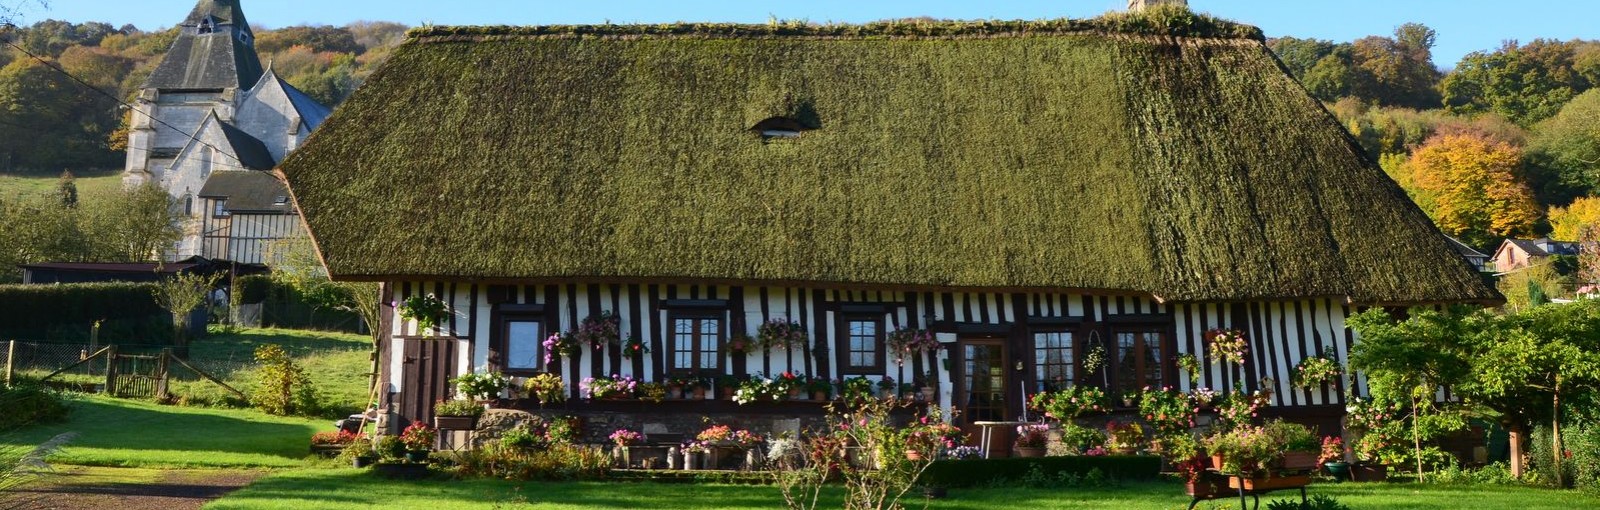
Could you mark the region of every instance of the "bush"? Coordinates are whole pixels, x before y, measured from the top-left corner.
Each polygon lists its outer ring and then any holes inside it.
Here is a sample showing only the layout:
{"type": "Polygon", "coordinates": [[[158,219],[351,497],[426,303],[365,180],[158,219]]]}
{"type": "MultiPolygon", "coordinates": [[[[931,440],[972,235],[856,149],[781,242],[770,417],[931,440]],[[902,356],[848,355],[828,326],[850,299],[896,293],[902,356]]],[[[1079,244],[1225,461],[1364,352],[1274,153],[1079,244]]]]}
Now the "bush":
{"type": "Polygon", "coordinates": [[[1317,494],[1309,497],[1306,502],[1306,505],[1302,506],[1300,501],[1286,499],[1270,501],[1267,507],[1269,510],[1352,510],[1349,506],[1339,503],[1335,498],[1322,494],[1317,494]]]}
{"type": "Polygon", "coordinates": [[[533,480],[554,481],[596,480],[605,478],[612,458],[600,449],[563,444],[553,444],[549,448],[538,450],[509,446],[496,442],[476,450],[459,452],[455,458],[456,467],[460,475],[529,481],[533,480]]]}
{"type": "Polygon", "coordinates": [[[54,391],[32,383],[19,383],[8,389],[0,389],[0,432],[9,431],[37,423],[59,422],[65,419],[70,412],[70,408],[60,394],[54,391]]]}
{"type": "Polygon", "coordinates": [[[1600,426],[1589,425],[1589,426],[1569,428],[1564,438],[1566,448],[1573,454],[1566,462],[1571,466],[1574,486],[1588,492],[1600,495],[1600,426]]]}
{"type": "Polygon", "coordinates": [[[87,341],[91,325],[96,321],[102,321],[99,340],[103,343],[166,343],[172,336],[170,315],[158,305],[154,297],[156,285],[148,283],[86,283],[80,284],[30,285],[0,285],[0,337],[24,339],[87,341]]]}
{"type": "Polygon", "coordinates": [[[264,344],[255,350],[255,361],[260,365],[257,369],[257,386],[250,395],[251,404],[269,414],[277,415],[308,414],[316,412],[318,408],[315,395],[315,391],[309,378],[304,371],[283,348],[275,344],[264,344]]]}
{"type": "Polygon", "coordinates": [[[932,463],[918,481],[924,485],[951,487],[966,487],[992,485],[1027,481],[1030,476],[1061,479],[1069,475],[1084,479],[1097,470],[1108,479],[1121,481],[1157,479],[1161,461],[1158,456],[1057,456],[1055,457],[954,460],[942,460],[932,463]]]}
{"type": "Polygon", "coordinates": [[[241,304],[258,304],[266,301],[275,284],[269,275],[248,275],[236,279],[234,292],[238,293],[238,299],[241,304]]]}

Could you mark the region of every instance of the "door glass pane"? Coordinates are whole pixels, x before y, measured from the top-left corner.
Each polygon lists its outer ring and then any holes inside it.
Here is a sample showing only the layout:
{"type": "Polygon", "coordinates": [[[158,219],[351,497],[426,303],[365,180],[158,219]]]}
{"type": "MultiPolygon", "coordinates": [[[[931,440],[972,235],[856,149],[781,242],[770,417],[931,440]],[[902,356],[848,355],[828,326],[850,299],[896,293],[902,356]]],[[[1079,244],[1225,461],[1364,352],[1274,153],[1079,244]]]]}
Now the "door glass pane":
{"type": "Polygon", "coordinates": [[[694,319],[678,319],[673,322],[673,333],[674,337],[673,348],[673,369],[694,369],[694,319]]]}
{"type": "Polygon", "coordinates": [[[1110,395],[1114,401],[1120,398],[1125,392],[1138,390],[1143,385],[1144,377],[1139,371],[1139,361],[1143,354],[1139,348],[1140,333],[1119,333],[1115,336],[1117,341],[1116,358],[1116,379],[1117,385],[1114,394],[1110,395]]]}
{"type": "Polygon", "coordinates": [[[1160,333],[1148,332],[1143,334],[1143,359],[1144,385],[1153,388],[1161,388],[1163,384],[1161,359],[1163,359],[1160,333]]]}
{"type": "Polygon", "coordinates": [[[971,344],[963,346],[965,379],[963,386],[965,397],[962,409],[968,421],[1004,421],[1006,417],[1005,396],[1007,389],[1003,347],[995,344],[971,344]]]}
{"type": "Polygon", "coordinates": [[[542,340],[539,336],[539,322],[533,321],[517,321],[507,323],[507,369],[537,369],[543,366],[539,350],[542,340]]]}
{"type": "Polygon", "coordinates": [[[700,362],[698,368],[717,368],[720,355],[718,343],[721,329],[719,319],[701,319],[699,329],[699,340],[700,362]]]}

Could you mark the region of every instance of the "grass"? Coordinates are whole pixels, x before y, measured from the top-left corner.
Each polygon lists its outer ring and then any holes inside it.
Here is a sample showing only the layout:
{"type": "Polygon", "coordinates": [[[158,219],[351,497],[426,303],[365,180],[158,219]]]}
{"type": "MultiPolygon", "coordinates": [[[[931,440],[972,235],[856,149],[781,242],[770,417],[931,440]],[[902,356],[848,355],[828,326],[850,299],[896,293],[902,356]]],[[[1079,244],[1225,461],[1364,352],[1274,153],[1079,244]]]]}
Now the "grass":
{"type": "MultiPolygon", "coordinates": [[[[627,508],[689,509],[767,509],[782,506],[776,487],[690,484],[524,483],[485,479],[403,482],[384,480],[354,469],[281,471],[204,507],[211,510],[254,510],[320,508],[377,508],[403,502],[409,507],[439,510],[513,508],[590,509],[627,508]]],[[[1400,484],[1327,484],[1312,485],[1310,494],[1329,494],[1352,508],[1410,510],[1474,508],[1512,508],[1562,510],[1600,506],[1600,499],[1571,491],[1487,485],[1459,486],[1400,484]]],[[[951,491],[951,498],[932,502],[929,508],[974,510],[996,508],[1137,510],[1141,509],[1182,509],[1189,503],[1179,484],[1152,482],[1108,488],[1000,488],[951,491]]],[[[1217,500],[1197,508],[1233,508],[1228,500],[1217,500]]]]}
{"type": "Polygon", "coordinates": [[[74,398],[71,418],[66,423],[36,426],[19,431],[0,441],[11,444],[36,444],[62,432],[75,431],[79,436],[49,461],[56,463],[97,466],[163,468],[302,467],[308,464],[308,439],[314,432],[333,429],[327,420],[271,416],[257,411],[167,406],[144,402],[96,396],[74,398]]]}
{"type": "MultiPolygon", "coordinates": [[[[9,199],[21,196],[55,192],[59,179],[58,175],[41,176],[0,174],[0,199],[9,199]]],[[[118,169],[101,172],[83,173],[74,172],[77,176],[75,182],[80,197],[95,196],[112,192],[121,187],[122,172],[118,169]]]]}

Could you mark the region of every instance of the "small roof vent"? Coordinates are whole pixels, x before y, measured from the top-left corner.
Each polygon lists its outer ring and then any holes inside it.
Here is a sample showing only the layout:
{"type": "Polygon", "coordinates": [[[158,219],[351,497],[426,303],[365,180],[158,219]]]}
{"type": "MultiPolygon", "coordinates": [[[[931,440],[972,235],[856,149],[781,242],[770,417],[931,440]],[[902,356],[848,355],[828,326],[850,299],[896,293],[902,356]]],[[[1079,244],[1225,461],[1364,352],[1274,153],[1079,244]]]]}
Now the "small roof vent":
{"type": "Polygon", "coordinates": [[[809,129],[796,119],[785,117],[773,117],[760,121],[750,129],[756,132],[765,140],[778,139],[790,139],[799,138],[803,132],[809,129]]]}

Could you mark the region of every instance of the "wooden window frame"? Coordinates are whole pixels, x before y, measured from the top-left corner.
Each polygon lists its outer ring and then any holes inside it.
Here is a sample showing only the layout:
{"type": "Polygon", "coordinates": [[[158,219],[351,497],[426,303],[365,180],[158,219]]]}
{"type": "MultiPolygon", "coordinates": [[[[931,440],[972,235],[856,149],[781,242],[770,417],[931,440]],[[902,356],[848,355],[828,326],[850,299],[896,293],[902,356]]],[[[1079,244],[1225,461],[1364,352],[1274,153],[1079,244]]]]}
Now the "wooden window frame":
{"type": "Polygon", "coordinates": [[[509,312],[498,315],[494,325],[496,336],[494,344],[495,351],[499,354],[496,364],[505,375],[524,376],[536,375],[548,371],[549,367],[544,364],[545,349],[542,342],[546,334],[546,317],[542,314],[538,314],[522,312],[509,312]],[[538,331],[535,336],[535,354],[540,366],[533,368],[514,368],[509,365],[510,324],[521,322],[529,322],[537,324],[538,331]]]}
{"type": "Polygon", "coordinates": [[[846,375],[883,375],[887,372],[885,362],[887,333],[885,329],[887,322],[882,314],[854,313],[841,314],[838,330],[839,346],[843,355],[843,364],[840,368],[840,373],[846,375]],[[852,348],[851,342],[852,338],[850,325],[855,322],[874,322],[876,339],[874,353],[874,365],[854,365],[851,361],[851,354],[856,351],[852,348]]]}
{"type": "Polygon", "coordinates": [[[1045,382],[1042,378],[1041,365],[1038,361],[1039,349],[1037,335],[1060,334],[1068,335],[1067,344],[1064,348],[1072,359],[1063,365],[1069,367],[1070,375],[1064,383],[1069,386],[1078,385],[1083,371],[1080,366],[1082,336],[1077,328],[1040,328],[1031,330],[1027,338],[1028,347],[1031,357],[1027,359],[1034,384],[1038,387],[1044,387],[1045,382]]]}
{"type": "Polygon", "coordinates": [[[231,217],[231,213],[226,208],[227,199],[213,199],[212,212],[212,218],[227,218],[231,217]]]}
{"type": "Polygon", "coordinates": [[[669,309],[667,322],[666,355],[665,365],[669,374],[684,374],[725,373],[727,357],[724,353],[729,329],[729,319],[727,310],[723,309],[689,308],[669,309]],[[715,343],[716,357],[716,366],[699,366],[704,353],[700,341],[704,333],[699,330],[699,321],[709,319],[718,321],[715,343]],[[678,320],[693,320],[695,324],[691,332],[693,360],[690,367],[681,367],[677,365],[678,345],[679,332],[676,328],[678,320]]]}
{"type": "Polygon", "coordinates": [[[1139,358],[1135,388],[1123,388],[1122,358],[1123,354],[1119,335],[1126,334],[1139,334],[1138,346],[1148,350],[1149,346],[1148,340],[1150,335],[1155,335],[1157,339],[1157,350],[1155,373],[1160,376],[1161,382],[1158,386],[1173,386],[1175,369],[1172,352],[1174,342],[1168,328],[1155,323],[1121,325],[1110,329],[1107,362],[1112,369],[1110,376],[1110,387],[1106,389],[1108,394],[1115,402],[1128,391],[1139,391],[1148,384],[1148,376],[1152,371],[1152,367],[1143,367],[1145,360],[1139,358]]]}

